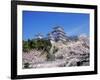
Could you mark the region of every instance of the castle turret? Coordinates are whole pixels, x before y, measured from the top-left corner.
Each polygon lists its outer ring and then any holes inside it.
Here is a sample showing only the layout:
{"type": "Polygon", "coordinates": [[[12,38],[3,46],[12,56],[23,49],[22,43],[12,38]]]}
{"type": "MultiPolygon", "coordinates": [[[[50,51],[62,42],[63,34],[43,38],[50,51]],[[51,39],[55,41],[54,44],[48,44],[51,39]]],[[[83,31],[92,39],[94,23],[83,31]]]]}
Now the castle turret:
{"type": "Polygon", "coordinates": [[[42,39],[43,37],[43,35],[41,33],[37,33],[39,34],[35,35],[37,39],[42,39]]]}

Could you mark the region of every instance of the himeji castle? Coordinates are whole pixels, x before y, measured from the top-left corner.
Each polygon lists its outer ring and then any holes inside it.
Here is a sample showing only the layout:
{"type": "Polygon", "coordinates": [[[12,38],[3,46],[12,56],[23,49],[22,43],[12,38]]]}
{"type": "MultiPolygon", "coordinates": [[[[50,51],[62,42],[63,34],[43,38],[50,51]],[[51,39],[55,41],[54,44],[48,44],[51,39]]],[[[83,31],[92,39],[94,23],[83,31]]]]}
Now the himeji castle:
{"type": "MultiPolygon", "coordinates": [[[[66,34],[67,33],[65,33],[63,28],[59,26],[57,26],[53,28],[52,32],[48,33],[47,38],[51,41],[57,42],[61,42],[68,41],[66,34]]],[[[43,39],[45,37],[40,33],[39,32],[36,36],[37,39],[43,39]]]]}
{"type": "Polygon", "coordinates": [[[49,39],[57,42],[58,41],[67,41],[67,38],[66,33],[65,33],[63,28],[59,26],[55,27],[54,27],[52,32],[50,33],[49,34],[49,39]]]}

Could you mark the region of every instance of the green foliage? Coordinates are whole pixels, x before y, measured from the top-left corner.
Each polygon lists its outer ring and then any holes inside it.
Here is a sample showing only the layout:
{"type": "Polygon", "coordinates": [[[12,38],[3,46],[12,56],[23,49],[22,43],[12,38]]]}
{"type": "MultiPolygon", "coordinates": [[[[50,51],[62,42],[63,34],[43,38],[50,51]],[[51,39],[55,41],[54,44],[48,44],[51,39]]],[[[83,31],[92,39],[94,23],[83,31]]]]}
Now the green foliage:
{"type": "Polygon", "coordinates": [[[55,54],[58,50],[58,48],[54,46],[52,46],[52,48],[48,51],[47,55],[47,59],[48,61],[52,61],[55,60],[55,54]]]}
{"type": "Polygon", "coordinates": [[[33,49],[42,50],[40,49],[44,50],[43,49],[48,52],[50,50],[51,46],[51,44],[49,40],[43,39],[31,39],[33,40],[28,39],[28,41],[23,41],[23,51],[25,52],[30,50],[33,49]]]}
{"type": "Polygon", "coordinates": [[[53,54],[55,54],[58,50],[59,49],[54,46],[53,50],[53,54]]]}
{"type": "Polygon", "coordinates": [[[29,65],[31,64],[27,63],[24,63],[24,68],[29,68],[29,65]]]}
{"type": "Polygon", "coordinates": [[[29,49],[29,45],[27,41],[23,41],[23,50],[24,52],[28,52],[30,48],[29,49]]]}

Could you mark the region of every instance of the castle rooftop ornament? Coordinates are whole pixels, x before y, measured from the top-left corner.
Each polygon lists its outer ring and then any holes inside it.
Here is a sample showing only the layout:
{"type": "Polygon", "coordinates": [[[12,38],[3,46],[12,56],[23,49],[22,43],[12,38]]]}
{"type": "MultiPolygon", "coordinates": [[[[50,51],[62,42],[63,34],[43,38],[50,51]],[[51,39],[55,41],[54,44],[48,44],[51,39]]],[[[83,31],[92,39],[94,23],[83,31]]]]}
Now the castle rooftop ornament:
{"type": "Polygon", "coordinates": [[[37,39],[42,39],[43,37],[44,36],[40,33],[39,33],[35,35],[37,39]]]}

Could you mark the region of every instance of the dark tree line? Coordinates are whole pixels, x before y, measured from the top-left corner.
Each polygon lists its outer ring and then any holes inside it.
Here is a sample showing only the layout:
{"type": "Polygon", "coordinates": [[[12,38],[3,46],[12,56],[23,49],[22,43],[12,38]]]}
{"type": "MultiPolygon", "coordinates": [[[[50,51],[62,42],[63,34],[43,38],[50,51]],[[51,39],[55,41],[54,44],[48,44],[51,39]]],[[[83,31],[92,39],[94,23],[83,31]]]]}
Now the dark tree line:
{"type": "Polygon", "coordinates": [[[50,40],[42,39],[33,39],[31,40],[29,39],[26,41],[23,40],[23,51],[26,52],[30,51],[32,49],[43,50],[44,49],[48,51],[49,48],[50,50],[51,46],[50,40]]]}

